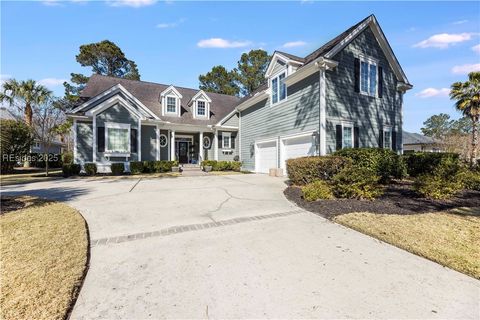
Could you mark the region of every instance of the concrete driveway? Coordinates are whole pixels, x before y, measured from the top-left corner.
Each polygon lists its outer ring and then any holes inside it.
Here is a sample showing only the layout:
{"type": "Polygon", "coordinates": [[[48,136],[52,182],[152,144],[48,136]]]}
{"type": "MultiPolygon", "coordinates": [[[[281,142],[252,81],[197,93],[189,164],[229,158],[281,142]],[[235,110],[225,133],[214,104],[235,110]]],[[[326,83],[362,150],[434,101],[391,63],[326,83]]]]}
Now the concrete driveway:
{"type": "Polygon", "coordinates": [[[92,245],[90,267],[71,319],[114,318],[136,319],[157,318],[439,318],[479,319],[479,281],[326,220],[296,207],[284,198],[282,192],[285,186],[282,180],[261,175],[232,175],[228,176],[187,177],[149,180],[121,179],[70,179],[4,187],[3,192],[11,194],[28,193],[66,201],[81,211],[89,225],[92,245]]]}

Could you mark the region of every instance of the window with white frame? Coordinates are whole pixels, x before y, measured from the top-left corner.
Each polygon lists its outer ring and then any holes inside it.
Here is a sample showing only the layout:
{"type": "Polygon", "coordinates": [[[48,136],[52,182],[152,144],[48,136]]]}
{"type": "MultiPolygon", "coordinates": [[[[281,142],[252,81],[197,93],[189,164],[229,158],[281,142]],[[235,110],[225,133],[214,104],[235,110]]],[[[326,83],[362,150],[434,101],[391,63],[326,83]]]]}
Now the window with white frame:
{"type": "Polygon", "coordinates": [[[342,148],[352,148],[353,146],[353,142],[354,136],[353,138],[354,133],[353,129],[353,125],[349,124],[343,124],[343,128],[342,133],[343,131],[342,142],[342,148]]]}
{"type": "Polygon", "coordinates": [[[169,113],[177,113],[176,109],[177,105],[177,98],[172,96],[167,96],[166,99],[166,112],[169,113]]]}
{"type": "Polygon", "coordinates": [[[130,125],[128,124],[109,123],[105,123],[106,147],[106,152],[125,153],[130,153],[130,125]]]}
{"type": "Polygon", "coordinates": [[[360,58],[360,92],[364,94],[372,96],[376,96],[377,90],[377,64],[375,61],[363,58],[360,58]]]}
{"type": "Polygon", "coordinates": [[[224,132],[222,135],[222,148],[226,149],[230,149],[231,147],[231,133],[229,132],[224,132]]]}
{"type": "Polygon", "coordinates": [[[386,149],[392,149],[392,129],[390,128],[384,128],[383,135],[383,147],[386,149]]]}
{"type": "Polygon", "coordinates": [[[287,95],[287,90],[286,85],[284,82],[285,77],[285,73],[282,73],[277,76],[271,79],[271,88],[272,104],[275,104],[281,101],[286,99],[287,95]]]}
{"type": "Polygon", "coordinates": [[[205,101],[202,100],[198,100],[197,103],[197,116],[205,116],[206,114],[206,105],[205,101]]]}

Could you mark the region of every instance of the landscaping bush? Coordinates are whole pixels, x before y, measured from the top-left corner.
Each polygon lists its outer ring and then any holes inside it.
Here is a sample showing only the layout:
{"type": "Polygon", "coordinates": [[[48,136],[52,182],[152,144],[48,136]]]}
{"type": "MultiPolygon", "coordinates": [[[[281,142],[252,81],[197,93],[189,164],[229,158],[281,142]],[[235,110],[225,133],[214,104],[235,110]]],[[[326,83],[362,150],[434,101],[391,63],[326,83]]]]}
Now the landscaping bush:
{"type": "Polygon", "coordinates": [[[159,173],[170,172],[172,171],[172,167],[177,166],[178,166],[178,161],[172,161],[163,160],[159,161],[143,161],[143,172],[146,173],[159,173]]]}
{"type": "Polygon", "coordinates": [[[71,152],[66,152],[64,153],[63,153],[61,157],[63,165],[64,164],[69,164],[73,163],[73,153],[71,152]]]}
{"type": "Polygon", "coordinates": [[[462,169],[459,174],[459,177],[461,180],[464,188],[470,190],[480,191],[480,171],[467,169],[468,168],[462,168],[462,169]]]}
{"type": "Polygon", "coordinates": [[[334,195],[339,198],[362,199],[372,200],[379,196],[383,193],[383,188],[379,185],[380,177],[376,175],[373,170],[362,167],[352,166],[344,169],[334,176],[332,180],[332,186],[334,195]]]}
{"type": "Polygon", "coordinates": [[[130,173],[133,174],[139,174],[144,172],[144,163],[140,161],[134,161],[130,162],[130,173]]]}
{"type": "Polygon", "coordinates": [[[113,175],[120,175],[124,173],[125,168],[124,163],[112,163],[111,166],[111,170],[113,175]]]}
{"type": "Polygon", "coordinates": [[[32,167],[41,168],[45,168],[46,166],[46,161],[48,158],[48,164],[49,168],[58,168],[62,167],[62,159],[61,155],[52,153],[47,154],[41,153],[30,153],[30,166],[32,167]]]}
{"type": "Polygon", "coordinates": [[[24,160],[20,159],[27,156],[34,141],[32,130],[22,121],[0,119],[0,146],[1,170],[2,174],[12,172],[14,167],[19,162],[24,160]]]}
{"type": "Polygon", "coordinates": [[[324,156],[318,157],[304,157],[287,160],[286,165],[289,178],[293,184],[300,185],[304,185],[319,180],[331,180],[333,176],[346,167],[350,167],[352,163],[351,159],[337,156],[324,156]]]}
{"type": "Polygon", "coordinates": [[[201,162],[201,167],[210,166],[212,167],[212,171],[240,171],[241,166],[241,162],[237,161],[223,161],[209,160],[205,160],[201,162]]]}
{"type": "Polygon", "coordinates": [[[420,152],[415,152],[403,156],[405,162],[407,167],[407,171],[410,176],[415,177],[425,174],[429,174],[433,173],[436,168],[440,165],[442,161],[448,159],[459,164],[460,160],[459,155],[454,153],[442,153],[420,152]]]}
{"type": "Polygon", "coordinates": [[[414,186],[415,190],[423,196],[427,198],[436,199],[447,199],[453,196],[464,187],[464,180],[462,179],[461,168],[457,158],[451,157],[444,157],[432,173],[425,173],[418,176],[415,181],[414,186]]]}
{"type": "Polygon", "coordinates": [[[73,164],[64,164],[62,167],[63,176],[66,177],[72,176],[73,175],[77,175],[79,174],[81,170],[81,166],[79,164],[75,164],[71,163],[73,164]]]}
{"type": "Polygon", "coordinates": [[[331,189],[327,182],[326,182],[322,180],[317,180],[306,185],[301,188],[302,190],[304,199],[308,201],[315,201],[321,199],[333,199],[333,194],[331,189]]]}
{"type": "Polygon", "coordinates": [[[84,165],[84,169],[87,175],[94,176],[97,172],[97,167],[95,163],[85,163],[84,165]]]}
{"type": "Polygon", "coordinates": [[[406,176],[407,171],[403,158],[394,151],[389,149],[377,148],[347,148],[335,152],[334,155],[352,159],[354,166],[361,167],[372,171],[382,179],[379,180],[383,183],[387,182],[391,178],[401,179],[406,176]]]}

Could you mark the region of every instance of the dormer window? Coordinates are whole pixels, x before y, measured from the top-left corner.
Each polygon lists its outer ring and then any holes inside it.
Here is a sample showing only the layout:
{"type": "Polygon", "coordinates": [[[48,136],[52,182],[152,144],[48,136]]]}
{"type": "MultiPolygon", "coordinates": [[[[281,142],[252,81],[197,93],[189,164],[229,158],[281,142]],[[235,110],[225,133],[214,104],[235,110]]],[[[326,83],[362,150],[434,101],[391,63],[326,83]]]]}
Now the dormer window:
{"type": "Polygon", "coordinates": [[[198,101],[197,102],[197,116],[205,116],[206,114],[206,106],[205,101],[200,100],[198,101]]]}
{"type": "Polygon", "coordinates": [[[276,76],[271,79],[271,94],[272,104],[275,104],[286,99],[287,95],[287,93],[286,84],[284,83],[285,75],[286,77],[285,72],[282,73],[276,76]]]}
{"type": "Polygon", "coordinates": [[[166,109],[167,113],[172,113],[176,114],[177,113],[176,109],[177,103],[177,98],[172,96],[168,96],[166,97],[167,103],[167,107],[166,105],[167,111],[166,109]]]}

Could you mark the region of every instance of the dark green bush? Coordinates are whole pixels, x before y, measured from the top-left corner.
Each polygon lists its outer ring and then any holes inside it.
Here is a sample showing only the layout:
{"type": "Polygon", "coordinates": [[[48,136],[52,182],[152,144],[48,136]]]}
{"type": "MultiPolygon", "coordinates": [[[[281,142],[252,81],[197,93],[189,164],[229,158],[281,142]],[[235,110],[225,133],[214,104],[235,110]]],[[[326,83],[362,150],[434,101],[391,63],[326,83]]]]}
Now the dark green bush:
{"type": "Polygon", "coordinates": [[[450,198],[463,189],[464,185],[461,172],[462,168],[458,160],[453,157],[444,157],[441,161],[431,173],[425,173],[417,176],[414,185],[415,190],[423,196],[427,198],[436,199],[446,199],[450,198]]]}
{"type": "Polygon", "coordinates": [[[372,200],[383,194],[383,188],[379,185],[380,177],[376,175],[374,171],[363,167],[351,166],[344,169],[334,176],[332,180],[332,187],[334,195],[339,198],[362,199],[372,200]]]}
{"type": "Polygon", "coordinates": [[[405,162],[407,166],[407,171],[410,176],[415,177],[425,174],[430,174],[440,165],[443,160],[449,160],[455,162],[460,163],[460,159],[458,154],[452,153],[442,153],[420,152],[415,152],[403,156],[405,162]]]}
{"type": "Polygon", "coordinates": [[[63,164],[69,164],[73,163],[73,153],[71,152],[67,152],[63,153],[61,157],[63,164]]]}
{"type": "Polygon", "coordinates": [[[130,173],[133,174],[139,174],[144,172],[144,163],[140,161],[134,161],[130,162],[130,173]]]}
{"type": "Polygon", "coordinates": [[[305,200],[310,201],[315,201],[321,199],[333,199],[334,197],[331,188],[327,182],[322,180],[318,180],[307,184],[301,188],[302,190],[303,196],[305,200]]]}
{"type": "Polygon", "coordinates": [[[391,178],[401,179],[407,175],[406,166],[401,156],[392,150],[379,148],[349,148],[340,150],[334,153],[334,155],[352,159],[354,166],[365,168],[370,170],[380,177],[380,181],[383,183],[387,182],[391,178]]]}
{"type": "Polygon", "coordinates": [[[240,171],[241,166],[241,162],[237,161],[223,161],[209,160],[205,160],[201,162],[201,167],[210,166],[212,167],[212,171],[240,171]]]}
{"type": "Polygon", "coordinates": [[[44,160],[48,160],[48,164],[49,168],[58,168],[62,167],[62,159],[61,155],[52,153],[47,154],[41,153],[31,153],[30,156],[31,161],[30,162],[30,166],[32,167],[41,168],[45,168],[46,166],[46,161],[44,160]]]}
{"type": "Polygon", "coordinates": [[[84,165],[84,169],[87,175],[94,176],[97,172],[97,167],[95,163],[85,163],[84,165]]]}
{"type": "Polygon", "coordinates": [[[19,161],[25,161],[20,158],[26,158],[30,152],[30,148],[34,141],[32,129],[22,121],[0,119],[0,144],[1,172],[6,173],[13,172],[13,168],[19,161]]]}
{"type": "Polygon", "coordinates": [[[124,163],[112,163],[111,166],[111,170],[113,175],[120,175],[124,173],[125,168],[124,163]]]}
{"type": "Polygon", "coordinates": [[[172,167],[177,166],[178,166],[178,161],[172,161],[163,160],[159,161],[143,161],[143,172],[146,173],[159,173],[170,172],[172,171],[172,167]]]}
{"type": "Polygon", "coordinates": [[[286,165],[289,178],[293,184],[300,185],[304,185],[319,180],[330,180],[336,174],[346,167],[351,166],[352,162],[351,159],[337,156],[324,156],[320,157],[304,157],[287,160],[286,165]]]}
{"type": "Polygon", "coordinates": [[[77,175],[79,174],[81,170],[81,166],[78,164],[64,164],[62,167],[63,176],[66,177],[68,177],[73,175],[77,175]]]}
{"type": "Polygon", "coordinates": [[[459,174],[459,177],[461,180],[464,188],[470,190],[480,191],[480,171],[475,170],[475,169],[471,170],[463,167],[459,174]]]}

